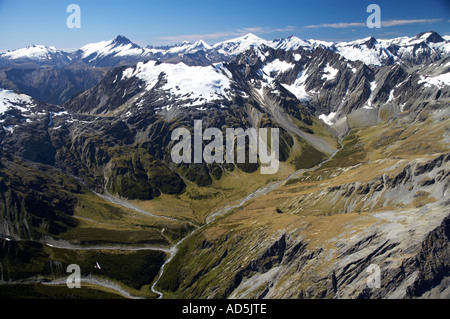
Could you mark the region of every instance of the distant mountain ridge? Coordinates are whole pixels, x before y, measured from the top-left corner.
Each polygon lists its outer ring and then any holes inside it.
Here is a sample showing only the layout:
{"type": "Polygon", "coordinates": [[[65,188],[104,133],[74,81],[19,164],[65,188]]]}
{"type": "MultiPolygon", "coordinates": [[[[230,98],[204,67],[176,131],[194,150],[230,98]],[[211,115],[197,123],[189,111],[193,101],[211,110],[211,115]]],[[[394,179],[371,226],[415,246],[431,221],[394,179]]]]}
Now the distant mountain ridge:
{"type": "Polygon", "coordinates": [[[353,61],[361,61],[368,65],[382,66],[398,62],[413,64],[417,64],[423,61],[434,61],[450,53],[450,41],[433,31],[419,33],[413,37],[400,37],[387,40],[378,40],[372,37],[346,42],[330,42],[310,39],[304,40],[292,35],[285,39],[265,40],[251,33],[240,37],[210,45],[202,40],[194,42],[184,42],[176,45],[156,47],[152,46],[142,47],[134,43],[123,35],[119,35],[115,39],[87,44],[75,52],[69,53],[50,47],[35,45],[25,48],[10,51],[0,54],[0,67],[35,64],[39,66],[68,66],[81,63],[86,66],[105,67],[114,67],[122,65],[129,65],[150,60],[166,61],[174,63],[183,62],[192,65],[203,65],[230,60],[237,55],[253,47],[267,46],[275,49],[290,50],[295,50],[301,47],[314,50],[318,47],[323,47],[353,61]]]}

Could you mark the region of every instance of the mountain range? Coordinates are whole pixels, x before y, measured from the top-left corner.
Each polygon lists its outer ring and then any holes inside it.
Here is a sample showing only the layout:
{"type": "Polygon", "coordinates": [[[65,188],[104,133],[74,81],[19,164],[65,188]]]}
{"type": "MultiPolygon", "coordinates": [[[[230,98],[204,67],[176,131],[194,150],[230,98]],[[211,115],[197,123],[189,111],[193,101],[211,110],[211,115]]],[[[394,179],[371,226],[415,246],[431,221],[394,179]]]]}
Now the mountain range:
{"type": "Polygon", "coordinates": [[[61,277],[61,264],[81,263],[85,274],[115,280],[129,287],[126,292],[146,297],[341,298],[404,298],[448,295],[449,269],[449,203],[446,195],[450,177],[449,162],[450,39],[431,31],[412,36],[379,41],[373,38],[335,43],[292,37],[268,41],[251,34],[210,46],[202,41],[163,47],[140,47],[121,35],[112,40],[87,45],[70,54],[50,47],[34,46],[0,54],[0,190],[0,232],[3,250],[0,256],[0,277],[4,281],[42,282],[61,277]],[[170,134],[180,126],[192,131],[195,119],[202,119],[204,127],[227,128],[269,127],[280,130],[280,171],[273,177],[258,174],[261,163],[174,164],[169,154],[174,144],[170,134]],[[374,262],[383,269],[383,289],[371,290],[365,286],[365,269],[374,262]],[[87,266],[95,257],[107,272],[97,274],[87,266]],[[21,258],[37,259],[30,269],[21,258]],[[120,250],[139,247],[134,256],[120,250]],[[126,274],[119,260],[132,266],[126,274]]]}
{"type": "Polygon", "coordinates": [[[268,41],[251,34],[211,45],[201,40],[193,43],[186,41],[177,45],[156,47],[152,46],[141,47],[124,36],[120,35],[112,40],[87,44],[76,51],[68,53],[53,47],[34,45],[0,54],[0,66],[31,66],[35,65],[40,67],[51,66],[63,67],[81,63],[86,66],[107,67],[114,67],[126,64],[133,64],[149,60],[175,62],[185,62],[190,65],[204,65],[229,60],[238,54],[246,51],[250,48],[264,45],[275,49],[294,50],[301,48],[307,48],[312,50],[320,46],[337,53],[352,61],[361,61],[368,65],[382,66],[397,62],[417,64],[422,63],[424,59],[435,60],[447,55],[450,50],[448,36],[442,37],[435,32],[423,32],[413,37],[403,37],[386,40],[377,40],[372,37],[349,42],[330,42],[315,40],[302,40],[294,36],[283,39],[268,41]]]}
{"type": "Polygon", "coordinates": [[[251,48],[266,47],[287,51],[301,49],[313,51],[321,47],[340,55],[350,61],[360,61],[369,66],[382,66],[397,63],[410,66],[425,62],[432,62],[448,55],[450,51],[449,39],[444,38],[434,32],[424,32],[414,37],[403,37],[390,40],[378,40],[370,38],[348,42],[340,42],[334,43],[315,40],[302,40],[294,36],[268,41],[251,34],[215,44],[211,46],[201,40],[194,43],[184,42],[173,46],[155,47],[150,46],[143,48],[123,36],[118,36],[112,40],[88,44],[76,51],[70,53],[51,47],[34,45],[0,54],[0,88],[14,90],[31,95],[47,103],[62,104],[75,94],[86,90],[97,84],[107,71],[119,66],[130,65],[150,60],[171,63],[182,62],[190,66],[205,66],[234,59],[237,55],[251,48]]]}

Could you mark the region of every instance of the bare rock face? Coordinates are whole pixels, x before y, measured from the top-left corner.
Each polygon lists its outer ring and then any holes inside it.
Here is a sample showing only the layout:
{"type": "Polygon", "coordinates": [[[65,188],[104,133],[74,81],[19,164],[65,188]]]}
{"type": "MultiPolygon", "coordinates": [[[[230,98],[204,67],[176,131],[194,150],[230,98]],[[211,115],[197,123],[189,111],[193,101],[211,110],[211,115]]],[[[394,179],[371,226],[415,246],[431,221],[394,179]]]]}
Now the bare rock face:
{"type": "Polygon", "coordinates": [[[77,221],[73,217],[74,212],[77,201],[76,194],[80,192],[81,188],[74,180],[60,176],[58,181],[57,173],[54,169],[36,164],[25,163],[0,151],[1,158],[0,175],[0,219],[0,236],[18,239],[34,239],[38,240],[45,235],[57,235],[77,225],[77,221]],[[47,173],[54,174],[55,179],[49,177],[47,173]]]}
{"type": "MultiPolygon", "coordinates": [[[[383,198],[384,203],[403,202],[410,202],[409,194],[418,194],[422,192],[433,193],[439,200],[433,203],[407,209],[402,209],[369,214],[376,220],[362,231],[351,230],[351,237],[346,237],[345,231],[340,235],[343,239],[334,238],[337,252],[322,250],[315,263],[326,263],[323,259],[327,253],[335,254],[333,265],[328,268],[329,275],[319,280],[320,284],[311,286],[300,294],[303,297],[356,298],[403,298],[420,297],[432,287],[439,286],[449,272],[449,209],[445,196],[449,182],[448,177],[440,180],[440,185],[427,184],[424,188],[419,182],[426,174],[441,174],[449,169],[449,155],[447,154],[425,163],[408,166],[399,174],[391,179],[385,177],[385,187],[373,188],[376,183],[370,182],[366,185],[350,188],[355,195],[363,197],[364,204],[369,206],[371,200],[383,198]],[[375,265],[380,271],[380,283],[378,287],[368,287],[370,274],[369,270],[371,265],[375,265]],[[404,192],[402,188],[410,188],[410,192],[404,192]],[[358,189],[365,191],[358,193],[358,189]],[[382,192],[379,197],[377,192],[382,192]]],[[[339,188],[341,198],[348,197],[349,186],[339,188]]],[[[313,268],[309,263],[303,263],[301,272],[313,268]]],[[[439,297],[446,297],[445,292],[439,297]]]]}

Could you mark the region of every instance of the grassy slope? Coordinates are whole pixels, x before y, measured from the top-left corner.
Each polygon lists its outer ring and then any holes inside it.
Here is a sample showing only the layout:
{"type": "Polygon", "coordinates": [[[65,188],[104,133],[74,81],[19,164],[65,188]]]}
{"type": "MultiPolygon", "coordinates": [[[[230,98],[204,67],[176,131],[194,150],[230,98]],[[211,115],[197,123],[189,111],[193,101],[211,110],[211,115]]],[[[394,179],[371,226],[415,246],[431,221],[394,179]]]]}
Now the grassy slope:
{"type": "MultiPolygon", "coordinates": [[[[235,170],[226,173],[219,179],[213,178],[212,185],[205,187],[199,187],[194,183],[186,181],[187,185],[186,190],[182,195],[163,195],[150,201],[133,201],[135,205],[159,215],[169,216],[184,220],[189,220],[197,224],[203,224],[207,216],[218,209],[230,204],[236,203],[255,190],[271,182],[285,179],[285,178],[296,170],[303,168],[311,168],[327,158],[327,155],[320,152],[300,138],[296,137],[288,158],[284,162],[280,162],[280,166],[277,173],[273,175],[261,175],[259,169],[252,173],[247,173],[240,170],[235,170]]],[[[327,131],[323,123],[317,119],[313,119],[313,124],[307,127],[304,123],[293,118],[293,121],[301,128],[308,129],[312,133],[326,139],[329,143],[337,148],[338,144],[330,132],[327,131]]]]}
{"type": "MultiPolygon", "coordinates": [[[[326,202],[308,201],[308,195],[318,194],[330,187],[355,182],[367,182],[384,172],[389,176],[395,176],[412,160],[434,158],[449,151],[449,145],[444,142],[443,138],[448,132],[449,120],[439,121],[429,115],[424,121],[416,121],[412,124],[404,118],[380,124],[371,128],[355,129],[343,142],[343,147],[333,159],[320,168],[290,181],[275,191],[251,201],[244,206],[217,220],[183,243],[177,256],[166,267],[166,271],[158,284],[165,292],[166,298],[215,297],[226,297],[230,292],[227,288],[237,280],[236,274],[254,264],[261,256],[266,239],[276,239],[280,232],[297,232],[301,230],[301,234],[309,244],[311,251],[318,248],[333,251],[336,238],[346,236],[359,229],[364,229],[377,221],[369,214],[375,211],[403,209],[410,206],[395,206],[389,207],[375,206],[372,211],[363,211],[356,208],[350,213],[343,214],[339,207],[343,206],[344,202],[326,202]],[[299,198],[306,198],[303,204],[309,209],[295,210],[295,201],[299,198]],[[283,214],[276,213],[276,208],[281,208],[283,214]]],[[[283,285],[295,277],[298,285],[294,290],[307,289],[314,279],[325,273],[332,264],[335,256],[331,253],[326,260],[322,260],[309,268],[315,274],[300,275],[295,272],[287,275],[279,284],[283,285]]],[[[409,205],[419,205],[431,200],[426,196],[409,205]]]]}
{"type": "Polygon", "coordinates": [[[177,241],[189,233],[192,227],[184,222],[152,217],[138,213],[133,210],[108,202],[92,193],[87,192],[78,196],[79,200],[74,216],[79,220],[79,226],[68,231],[59,237],[68,240],[72,242],[97,244],[102,243],[131,244],[131,245],[148,244],[164,247],[169,247],[172,243],[177,241]]]}

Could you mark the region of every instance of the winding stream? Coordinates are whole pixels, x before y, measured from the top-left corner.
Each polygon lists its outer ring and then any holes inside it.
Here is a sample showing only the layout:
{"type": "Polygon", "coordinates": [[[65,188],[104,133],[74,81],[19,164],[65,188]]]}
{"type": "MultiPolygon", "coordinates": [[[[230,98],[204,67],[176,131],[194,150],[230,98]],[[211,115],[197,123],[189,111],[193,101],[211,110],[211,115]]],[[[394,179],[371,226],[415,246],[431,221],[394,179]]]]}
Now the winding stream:
{"type": "Polygon", "coordinates": [[[151,287],[151,291],[159,295],[159,299],[163,298],[163,293],[155,288],[163,274],[165,266],[174,258],[178,251],[178,247],[183,241],[187,239],[195,233],[212,223],[217,217],[224,215],[234,209],[241,207],[246,203],[251,200],[260,196],[265,195],[274,190],[284,183],[306,172],[312,171],[320,168],[324,164],[332,159],[342,147],[342,143],[339,141],[341,148],[339,148],[327,159],[318,164],[318,165],[308,169],[302,169],[298,170],[291,174],[283,180],[271,183],[263,187],[257,189],[245,197],[238,203],[234,205],[224,207],[209,215],[206,220],[206,223],[199,227],[193,230],[190,234],[183,238],[173,246],[171,247],[170,252],[170,256],[164,263],[161,267],[160,271],[157,278],[151,287]]]}

